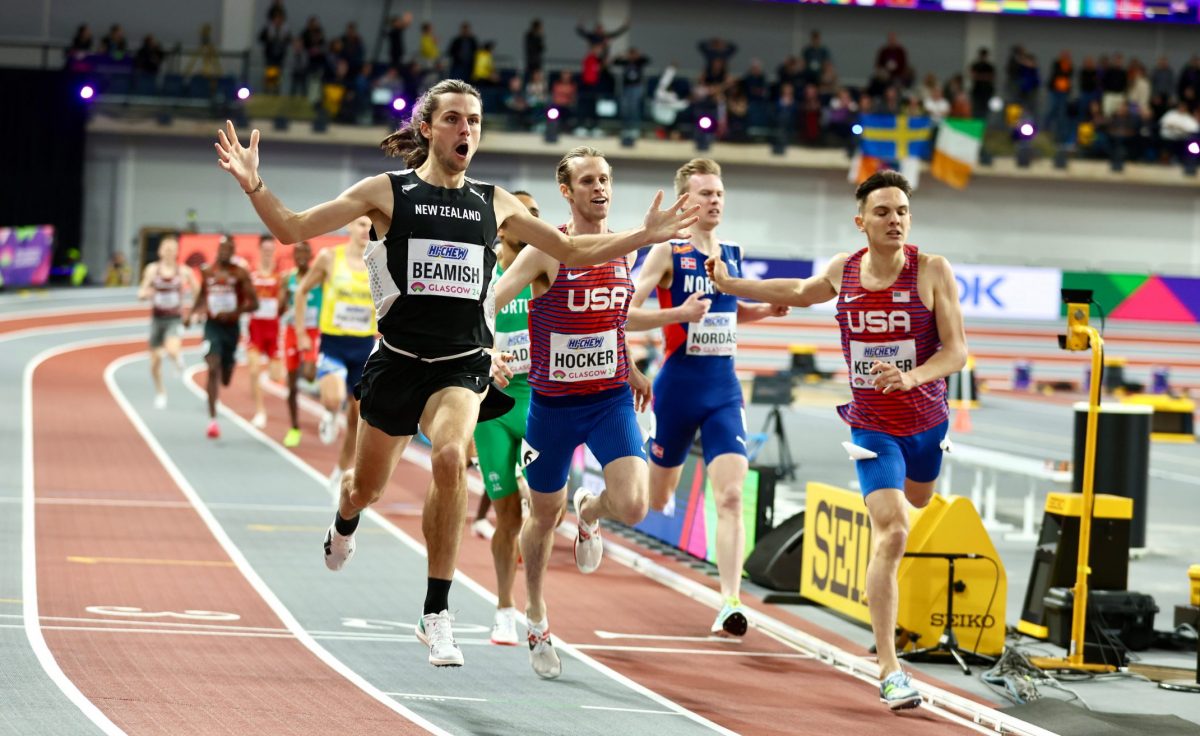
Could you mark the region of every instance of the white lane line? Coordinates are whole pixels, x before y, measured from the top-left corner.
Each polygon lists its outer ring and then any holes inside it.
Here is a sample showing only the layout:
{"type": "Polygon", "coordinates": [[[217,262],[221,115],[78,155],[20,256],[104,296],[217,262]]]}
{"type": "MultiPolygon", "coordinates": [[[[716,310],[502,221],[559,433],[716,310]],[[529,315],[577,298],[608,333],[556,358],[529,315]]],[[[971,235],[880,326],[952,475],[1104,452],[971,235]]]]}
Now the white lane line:
{"type": "MultiPolygon", "coordinates": [[[[105,369],[104,380],[108,389],[136,430],[187,499],[192,503],[200,517],[245,578],[286,627],[306,648],[332,669],[358,687],[366,694],[401,716],[440,736],[450,736],[448,732],[388,696],[336,658],[309,634],[253,568],[187,479],[140,417],[115,380],[115,372],[126,365],[147,359],[145,354],[133,354],[115,360],[105,369]]],[[[186,381],[189,388],[196,388],[189,374],[186,381]]]]}
{"type": "MultiPolygon", "coordinates": [[[[686,717],[690,720],[725,736],[738,736],[735,732],[687,709],[662,695],[597,661],[568,643],[555,636],[555,644],[559,650],[572,654],[576,659],[604,675],[622,684],[649,699],[686,717]]],[[[221,413],[301,471],[307,474],[328,491],[327,478],[311,466],[223,404],[218,404],[221,413]]],[[[424,558],[426,554],[426,548],[381,514],[368,508],[364,515],[383,527],[406,546],[424,558]]],[[[495,594],[460,571],[456,571],[454,580],[462,584],[493,605],[498,605],[498,600],[495,594]]],[[[431,470],[430,457],[410,443],[402,458],[431,470]]],[[[192,378],[207,366],[198,364],[185,371],[185,384],[199,399],[206,400],[206,395],[192,378]]],[[[468,475],[468,485],[478,492],[482,491],[481,479],[468,475]]],[[[523,614],[518,614],[518,620],[527,624],[523,614]]]]}
{"type": "Polygon", "coordinates": [[[65,674],[47,645],[43,635],[39,612],[37,573],[36,542],[33,406],[33,380],[36,369],[49,359],[74,351],[90,347],[134,341],[129,339],[106,337],[81,340],[57,346],[39,353],[25,365],[22,392],[22,574],[23,626],[32,650],[45,672],[71,702],[95,725],[105,734],[115,736],[125,734],[93,702],[89,700],[65,674]]]}
{"type": "Polygon", "coordinates": [[[484,702],[489,702],[488,699],[460,696],[433,695],[412,693],[387,692],[386,694],[393,697],[410,700],[414,700],[434,702],[451,701],[484,702]]]}
{"type": "MultiPolygon", "coordinates": [[[[150,321],[146,318],[139,318],[58,325],[54,326],[20,329],[0,334],[0,342],[7,342],[25,338],[96,329],[114,329],[124,327],[147,326],[150,321]]],[[[144,338],[119,335],[106,338],[91,338],[94,345],[116,344],[124,342],[140,341],[144,338]]]]}
{"type": "Polygon", "coordinates": [[[681,654],[707,656],[720,656],[799,659],[814,659],[813,655],[800,652],[755,652],[701,649],[650,647],[628,645],[574,644],[574,648],[591,651],[636,652],[656,654],[681,654]]]}
{"type": "Polygon", "coordinates": [[[694,642],[709,642],[739,644],[743,640],[739,638],[715,636],[682,636],[635,634],[619,633],[600,630],[595,630],[593,634],[602,639],[623,639],[669,641],[694,642]]]}
{"type": "Polygon", "coordinates": [[[579,706],[583,709],[591,710],[610,711],[641,714],[662,715],[681,715],[674,711],[668,711],[641,709],[626,708],[606,706],[585,706],[579,706]]]}

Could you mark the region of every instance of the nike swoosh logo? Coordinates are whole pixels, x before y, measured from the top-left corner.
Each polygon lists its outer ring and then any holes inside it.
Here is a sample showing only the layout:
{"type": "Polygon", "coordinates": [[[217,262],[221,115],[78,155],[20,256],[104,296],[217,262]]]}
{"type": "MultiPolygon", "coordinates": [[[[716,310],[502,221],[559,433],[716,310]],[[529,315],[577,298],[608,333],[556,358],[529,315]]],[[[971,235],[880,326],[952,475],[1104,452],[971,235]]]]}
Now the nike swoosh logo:
{"type": "Polygon", "coordinates": [[[856,295],[852,297],[848,296],[844,298],[845,303],[849,303],[854,301],[867,295],[865,293],[861,293],[856,295]]]}
{"type": "Polygon", "coordinates": [[[565,275],[568,281],[573,281],[577,279],[590,273],[591,270],[579,273],[575,273],[569,272],[565,275]]]}
{"type": "Polygon", "coordinates": [[[402,191],[406,193],[418,186],[418,183],[411,183],[402,186],[402,191]]]}

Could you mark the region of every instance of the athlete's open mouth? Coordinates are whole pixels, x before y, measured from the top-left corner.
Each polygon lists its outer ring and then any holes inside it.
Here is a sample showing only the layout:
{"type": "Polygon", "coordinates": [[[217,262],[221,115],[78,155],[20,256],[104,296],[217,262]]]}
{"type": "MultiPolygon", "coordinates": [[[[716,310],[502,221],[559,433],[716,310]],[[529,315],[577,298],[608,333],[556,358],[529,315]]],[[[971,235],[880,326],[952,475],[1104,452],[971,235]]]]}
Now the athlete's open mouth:
{"type": "Polygon", "coordinates": [[[608,203],[608,199],[603,197],[598,197],[600,198],[595,198],[590,201],[595,205],[603,205],[608,203]]]}
{"type": "Polygon", "coordinates": [[[469,152],[469,144],[464,142],[458,145],[455,150],[458,155],[465,157],[469,152]]]}

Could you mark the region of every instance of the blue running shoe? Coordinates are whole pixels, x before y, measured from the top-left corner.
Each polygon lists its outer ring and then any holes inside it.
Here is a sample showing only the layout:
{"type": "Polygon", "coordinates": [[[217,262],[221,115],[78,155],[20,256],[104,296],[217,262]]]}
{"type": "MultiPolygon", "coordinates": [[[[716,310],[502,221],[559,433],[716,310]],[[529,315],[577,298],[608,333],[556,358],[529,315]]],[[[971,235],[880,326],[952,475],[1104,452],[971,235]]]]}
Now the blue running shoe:
{"type": "Polygon", "coordinates": [[[922,701],[920,694],[911,684],[911,677],[907,672],[897,671],[888,676],[880,682],[880,699],[894,711],[918,707],[922,701]]]}
{"type": "Polygon", "coordinates": [[[744,608],[736,598],[727,598],[722,608],[718,614],[710,630],[713,635],[727,635],[735,637],[741,637],[746,633],[748,626],[748,620],[744,608]]]}

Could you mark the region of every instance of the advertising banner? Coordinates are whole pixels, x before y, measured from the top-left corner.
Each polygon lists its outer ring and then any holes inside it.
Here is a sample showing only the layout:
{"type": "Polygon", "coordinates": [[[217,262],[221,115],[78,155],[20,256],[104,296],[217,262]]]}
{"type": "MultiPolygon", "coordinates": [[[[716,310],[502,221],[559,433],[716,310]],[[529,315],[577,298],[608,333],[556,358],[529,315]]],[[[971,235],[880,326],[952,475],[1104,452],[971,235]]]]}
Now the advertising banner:
{"type": "Polygon", "coordinates": [[[40,286],[45,284],[49,275],[54,239],[54,228],[50,225],[40,225],[10,228],[0,228],[0,286],[15,287],[40,286]]]}

